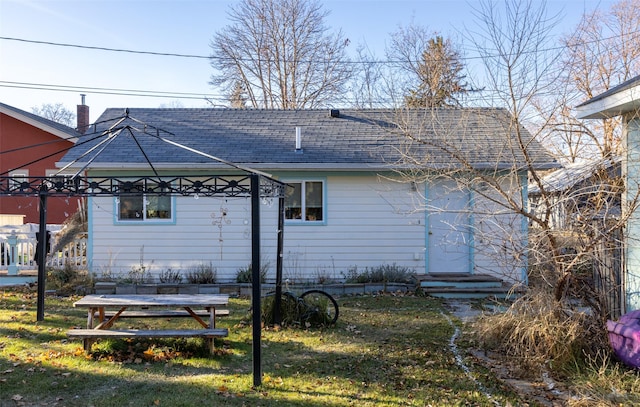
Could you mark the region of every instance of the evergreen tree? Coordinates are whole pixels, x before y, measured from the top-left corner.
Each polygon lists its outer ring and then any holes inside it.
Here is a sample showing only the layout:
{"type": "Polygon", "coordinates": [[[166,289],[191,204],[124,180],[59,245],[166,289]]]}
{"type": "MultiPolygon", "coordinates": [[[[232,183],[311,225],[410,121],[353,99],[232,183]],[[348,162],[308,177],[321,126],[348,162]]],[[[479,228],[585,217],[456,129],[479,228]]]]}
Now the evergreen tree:
{"type": "Polygon", "coordinates": [[[417,65],[416,73],[419,80],[417,87],[409,90],[405,98],[405,106],[413,108],[428,108],[460,105],[458,97],[468,91],[467,85],[464,81],[465,77],[462,73],[464,66],[457,51],[453,47],[449,40],[444,40],[442,36],[437,36],[428,41],[427,49],[423,51],[421,61],[417,65]]]}

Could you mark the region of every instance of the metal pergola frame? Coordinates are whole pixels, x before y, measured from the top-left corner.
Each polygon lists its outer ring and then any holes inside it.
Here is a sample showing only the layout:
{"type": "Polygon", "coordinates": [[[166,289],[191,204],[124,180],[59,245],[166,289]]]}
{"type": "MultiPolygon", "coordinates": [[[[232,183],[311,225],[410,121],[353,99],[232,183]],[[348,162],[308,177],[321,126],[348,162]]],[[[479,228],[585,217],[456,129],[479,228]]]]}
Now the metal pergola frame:
{"type": "MultiPolygon", "coordinates": [[[[286,184],[260,174],[251,173],[236,175],[153,176],[101,177],[90,178],[77,176],[71,177],[56,176],[44,177],[29,177],[28,181],[21,177],[0,177],[0,196],[38,197],[39,201],[39,237],[37,251],[38,277],[37,292],[37,321],[44,321],[44,309],[47,244],[46,238],[47,198],[51,196],[111,196],[152,195],[161,196],[174,195],[178,196],[231,197],[251,197],[252,239],[252,289],[254,385],[258,387],[261,383],[261,316],[260,245],[260,203],[263,198],[278,199],[277,255],[276,272],[276,301],[279,302],[282,284],[283,234],[284,220],[284,200],[286,184]]],[[[277,302],[274,309],[279,310],[277,302]]],[[[277,312],[276,321],[280,318],[277,312]]]]}
{"type": "MultiPolygon", "coordinates": [[[[124,116],[114,119],[114,124],[104,131],[88,136],[89,141],[99,141],[96,145],[90,148],[76,160],[60,169],[60,173],[75,165],[77,172],[72,176],[55,175],[43,177],[12,177],[0,173],[0,197],[37,197],[39,201],[39,237],[37,251],[38,276],[37,321],[44,320],[45,281],[47,200],[49,196],[111,196],[115,197],[137,195],[225,197],[250,197],[251,202],[252,270],[253,380],[254,386],[260,386],[262,374],[261,363],[261,316],[260,245],[260,201],[264,198],[278,199],[278,211],[275,314],[275,322],[279,323],[280,296],[282,288],[284,201],[286,185],[265,173],[227,161],[178,143],[170,138],[173,134],[130,117],[126,108],[124,116]],[[191,175],[165,175],[158,172],[145,152],[135,133],[152,137],[173,146],[239,170],[237,174],[217,175],[203,174],[191,175]],[[153,175],[129,176],[85,176],[86,171],[100,154],[119,137],[130,136],[136,143],[153,175]],[[124,124],[128,119],[134,124],[124,124]]],[[[80,140],[76,145],[85,143],[80,140]]]]}

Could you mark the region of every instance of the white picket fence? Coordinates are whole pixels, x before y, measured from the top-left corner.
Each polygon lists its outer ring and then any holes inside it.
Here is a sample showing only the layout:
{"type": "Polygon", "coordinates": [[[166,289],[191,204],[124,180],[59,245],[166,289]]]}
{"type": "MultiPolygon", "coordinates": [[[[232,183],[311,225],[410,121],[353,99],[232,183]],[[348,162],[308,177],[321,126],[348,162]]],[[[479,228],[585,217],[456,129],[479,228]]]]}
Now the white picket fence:
{"type": "MultiPolygon", "coordinates": [[[[11,236],[0,235],[0,270],[34,270],[38,267],[35,261],[36,241],[35,236],[32,238],[17,238],[15,245],[12,245],[11,236]]],[[[46,263],[47,267],[61,268],[67,265],[78,267],[86,267],[87,263],[86,253],[87,245],[87,238],[86,235],[76,239],[61,250],[54,253],[48,254],[46,263]]]]}

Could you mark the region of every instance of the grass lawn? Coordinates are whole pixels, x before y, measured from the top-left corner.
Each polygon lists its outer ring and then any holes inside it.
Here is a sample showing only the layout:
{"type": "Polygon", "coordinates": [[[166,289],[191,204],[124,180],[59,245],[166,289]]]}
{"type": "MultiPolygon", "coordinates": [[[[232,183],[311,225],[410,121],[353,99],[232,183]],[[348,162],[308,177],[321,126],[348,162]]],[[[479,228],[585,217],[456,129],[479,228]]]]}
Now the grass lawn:
{"type": "MultiPolygon", "coordinates": [[[[183,340],[128,342],[124,340],[102,341],[94,345],[92,355],[85,355],[80,341],[66,339],[66,330],[72,327],[85,327],[87,311],[71,307],[76,298],[46,297],[44,322],[36,323],[36,293],[32,291],[0,291],[0,406],[275,406],[463,406],[534,405],[503,386],[486,370],[465,356],[464,345],[456,342],[468,373],[455,358],[450,341],[459,322],[455,318],[447,319],[442,303],[435,299],[411,296],[359,296],[339,298],[340,317],[335,327],[320,329],[264,329],[262,340],[263,386],[253,388],[251,327],[243,322],[251,303],[246,299],[232,299],[229,306],[232,315],[219,320],[218,326],[230,328],[229,338],[216,341],[218,354],[210,357],[203,342],[197,339],[183,340]]],[[[149,324],[186,325],[196,328],[195,321],[180,319],[158,321],[129,319],[118,324],[143,328],[149,324]]]]}

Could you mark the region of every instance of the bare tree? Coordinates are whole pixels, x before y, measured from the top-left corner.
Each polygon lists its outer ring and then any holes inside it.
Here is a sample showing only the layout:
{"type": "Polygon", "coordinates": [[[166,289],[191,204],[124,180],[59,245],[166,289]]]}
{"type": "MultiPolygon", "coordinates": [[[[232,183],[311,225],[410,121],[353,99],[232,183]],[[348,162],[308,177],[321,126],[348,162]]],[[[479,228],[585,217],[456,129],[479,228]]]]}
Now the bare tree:
{"type": "MultiPolygon", "coordinates": [[[[554,99],[547,96],[563,91],[565,84],[560,79],[564,71],[557,69],[561,56],[551,44],[550,29],[557,20],[557,16],[547,16],[545,4],[535,5],[531,2],[505,1],[504,19],[500,18],[493,4],[485,1],[477,12],[480,21],[484,22],[484,29],[470,37],[482,55],[487,78],[495,91],[494,98],[507,109],[513,119],[511,128],[516,136],[512,151],[524,154],[530,189],[536,189],[536,207],[530,208],[531,201],[505,201],[507,209],[526,217],[530,226],[529,245],[529,275],[552,293],[559,309],[569,305],[569,300],[579,298],[593,309],[598,318],[605,319],[611,312],[606,296],[595,283],[600,279],[609,278],[600,273],[614,273],[614,269],[602,265],[612,253],[601,253],[602,247],[620,248],[623,242],[619,239],[627,218],[636,206],[637,197],[629,197],[630,213],[621,214],[620,199],[622,191],[619,171],[613,171],[615,161],[601,162],[586,174],[589,180],[579,179],[575,173],[568,172],[558,185],[530,159],[527,152],[531,145],[529,140],[543,140],[546,130],[556,119],[553,115],[541,115],[539,100],[545,100],[550,112],[567,111],[566,97],[554,99]],[[569,220],[563,228],[554,223],[555,213],[563,208],[569,208],[565,215],[569,220]],[[528,124],[534,137],[529,139],[523,131],[522,124],[528,124]]],[[[586,69],[581,73],[587,76],[592,74],[586,69]]],[[[559,162],[564,156],[556,156],[559,162]]]]}
{"type": "Polygon", "coordinates": [[[57,103],[53,104],[43,104],[39,107],[32,107],[32,113],[45,118],[71,127],[75,126],[76,119],[76,115],[73,111],[69,110],[61,103],[57,103]]]}
{"type": "Polygon", "coordinates": [[[393,69],[404,73],[405,83],[406,89],[417,86],[420,81],[419,74],[424,53],[428,48],[430,39],[439,36],[437,32],[431,31],[426,27],[411,21],[407,26],[399,26],[395,31],[390,34],[390,40],[385,50],[386,57],[389,62],[393,64],[393,69]]]}
{"type": "Polygon", "coordinates": [[[386,100],[387,96],[383,92],[382,84],[384,80],[384,72],[383,65],[376,58],[374,54],[365,43],[357,47],[356,51],[357,55],[354,68],[351,85],[351,93],[354,99],[354,105],[360,108],[373,108],[382,107],[387,104],[386,100]]]}
{"type": "Polygon", "coordinates": [[[230,7],[229,16],[231,24],[218,31],[211,40],[212,56],[211,66],[217,71],[211,77],[211,85],[223,87],[231,96],[239,83],[243,86],[248,103],[254,108],[312,108],[330,104],[340,98],[352,72],[345,52],[349,42],[340,31],[331,34],[324,21],[328,13],[317,0],[242,0],[230,7]]]}
{"type": "MultiPolygon", "coordinates": [[[[557,62],[561,51],[552,43],[551,30],[558,18],[547,15],[544,3],[529,1],[507,0],[499,7],[491,1],[483,1],[475,11],[479,26],[466,37],[480,55],[485,71],[473,88],[485,88],[481,109],[463,109],[459,115],[467,115],[455,123],[447,123],[450,109],[432,109],[422,128],[412,128],[398,115],[406,145],[402,164],[405,180],[428,184],[427,191],[436,191],[423,197],[424,206],[419,208],[432,214],[441,211],[459,213],[458,228],[468,228],[473,237],[475,270],[504,273],[505,280],[517,270],[526,270],[524,281],[530,283],[521,302],[545,298],[536,304],[542,308],[521,307],[528,312],[546,312],[559,320],[579,321],[584,335],[590,334],[591,344],[604,344],[603,322],[611,313],[608,293],[609,285],[599,283],[610,278],[616,270],[609,260],[620,259],[621,233],[629,215],[637,205],[637,197],[629,197],[630,212],[620,213],[621,187],[613,163],[604,163],[585,173],[585,178],[570,184],[567,180],[577,181],[574,173],[565,173],[557,186],[547,175],[550,168],[538,159],[545,127],[553,121],[552,116],[540,116],[537,103],[541,97],[562,90],[557,62]],[[443,191],[472,197],[464,208],[445,208],[442,200],[433,201],[432,196],[443,191]],[[575,311],[575,299],[593,310],[591,318],[575,311]],[[558,208],[567,208],[565,225],[561,227],[554,223],[558,208]],[[527,189],[536,189],[535,207],[528,198],[527,189]]],[[[528,329],[547,329],[561,341],[563,325],[541,327],[528,320],[528,329]]],[[[515,344],[524,337],[521,332],[507,331],[504,343],[515,344]]],[[[528,352],[525,342],[518,352],[528,352]]],[[[539,360],[554,359],[547,354],[539,360]]],[[[563,103],[561,98],[548,103],[563,103]]],[[[412,114],[409,109],[401,114],[412,114]]],[[[562,106],[552,106],[554,111],[562,106]]]]}
{"type": "Polygon", "coordinates": [[[558,91],[554,94],[561,98],[561,103],[549,103],[550,95],[543,95],[537,104],[541,113],[551,118],[546,127],[547,145],[567,161],[572,162],[585,158],[592,159],[615,156],[621,153],[621,131],[619,118],[604,119],[597,121],[582,121],[577,119],[572,108],[596,95],[604,92],[612,87],[629,79],[640,72],[640,0],[621,0],[606,11],[596,10],[584,15],[574,31],[562,39],[562,44],[566,51],[556,66],[560,75],[557,83],[558,91]]]}
{"type": "Polygon", "coordinates": [[[400,26],[390,34],[390,40],[385,50],[386,60],[384,77],[388,79],[382,83],[385,96],[397,106],[404,105],[411,107],[430,107],[459,105],[458,98],[467,91],[467,85],[464,81],[465,77],[461,54],[452,40],[413,22],[405,26],[400,26]]]}
{"type": "Polygon", "coordinates": [[[179,100],[177,98],[166,103],[159,104],[159,108],[171,109],[175,109],[184,108],[184,104],[179,100]]]}
{"type": "Polygon", "coordinates": [[[379,61],[366,45],[359,46],[351,89],[357,107],[398,107],[402,106],[415,107],[459,106],[461,97],[468,91],[464,73],[464,66],[461,55],[453,41],[413,21],[405,26],[400,26],[390,34],[389,42],[385,49],[385,61],[379,61]]]}

